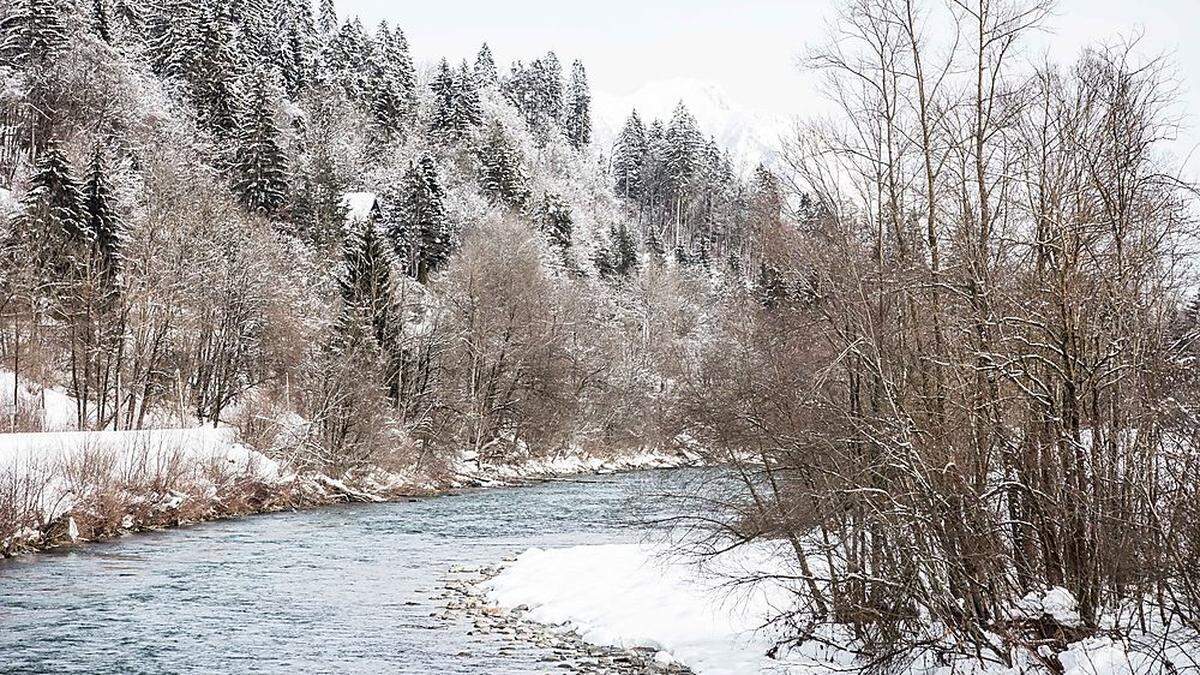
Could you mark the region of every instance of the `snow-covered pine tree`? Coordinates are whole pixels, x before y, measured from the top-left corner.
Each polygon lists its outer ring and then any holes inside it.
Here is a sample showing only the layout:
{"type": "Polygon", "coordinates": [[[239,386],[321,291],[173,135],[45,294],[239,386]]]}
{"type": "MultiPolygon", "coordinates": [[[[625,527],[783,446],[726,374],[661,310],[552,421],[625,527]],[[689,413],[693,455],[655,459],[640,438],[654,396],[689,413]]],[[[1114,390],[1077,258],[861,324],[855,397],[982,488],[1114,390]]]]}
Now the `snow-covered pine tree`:
{"type": "Polygon", "coordinates": [[[646,130],[636,110],[633,110],[626,122],[619,137],[613,160],[613,168],[615,176],[615,190],[618,196],[635,201],[640,199],[642,170],[646,160],[647,146],[646,130]]]}
{"type": "Polygon", "coordinates": [[[552,244],[565,252],[571,245],[573,230],[573,217],[570,205],[557,193],[545,192],[536,211],[536,220],[552,244]]]}
{"type": "Polygon", "coordinates": [[[433,98],[430,126],[431,134],[445,142],[455,142],[461,138],[466,128],[458,101],[458,87],[454,73],[447,60],[443,58],[431,86],[433,98]]]}
{"type": "Polygon", "coordinates": [[[93,5],[91,19],[92,26],[98,36],[106,43],[112,45],[113,39],[107,9],[105,5],[105,0],[93,0],[93,5]]]}
{"type": "Polygon", "coordinates": [[[456,93],[455,102],[457,115],[465,126],[478,126],[482,124],[483,113],[478,88],[473,71],[464,58],[455,80],[456,93]]]}
{"type": "Polygon", "coordinates": [[[365,105],[369,100],[368,96],[372,47],[370,38],[363,28],[361,22],[357,20],[344,22],[326,45],[322,55],[325,72],[320,74],[324,81],[331,81],[341,86],[350,100],[365,105]]]}
{"type": "Polygon", "coordinates": [[[251,78],[245,109],[239,131],[233,165],[234,179],[233,188],[249,211],[265,215],[272,215],[285,204],[287,191],[287,159],[279,144],[279,131],[274,120],[275,100],[269,74],[260,68],[251,78]]]}
{"type": "Polygon", "coordinates": [[[191,73],[198,58],[199,48],[199,27],[205,19],[199,0],[165,0],[152,8],[147,20],[146,32],[151,65],[155,73],[164,78],[185,78],[191,73]]]}
{"type": "Polygon", "coordinates": [[[52,142],[39,153],[29,189],[22,198],[23,212],[15,219],[10,235],[12,239],[5,248],[15,257],[15,262],[29,264],[33,267],[35,288],[27,290],[42,296],[56,294],[55,287],[76,276],[77,262],[81,259],[87,242],[87,215],[82,191],[60,146],[52,142]]]}
{"type": "Polygon", "coordinates": [[[0,23],[0,56],[6,64],[17,65],[49,64],[68,44],[68,30],[64,13],[66,8],[60,0],[14,0],[9,6],[7,15],[0,23]]]}
{"type": "Polygon", "coordinates": [[[636,241],[625,223],[621,222],[617,225],[613,226],[611,234],[612,238],[612,253],[613,261],[612,268],[614,273],[623,277],[629,276],[638,266],[638,258],[636,241]]]}
{"type": "Polygon", "coordinates": [[[672,187],[678,197],[687,192],[699,168],[699,154],[703,141],[693,117],[684,104],[680,102],[675,109],[666,132],[668,155],[666,159],[672,187]]]}
{"type": "Polygon", "coordinates": [[[406,37],[400,27],[395,27],[386,40],[385,51],[387,58],[387,66],[403,100],[403,113],[406,120],[415,117],[417,104],[417,86],[414,66],[406,37]]]}
{"type": "Polygon", "coordinates": [[[391,276],[392,256],[373,220],[367,219],[352,223],[343,240],[343,267],[337,281],[343,304],[335,326],[339,348],[346,349],[364,345],[373,350],[387,352],[391,326],[392,286],[391,276]]]}
{"type": "Polygon", "coordinates": [[[295,101],[309,85],[312,74],[312,66],[319,39],[311,7],[308,0],[282,0],[277,8],[275,22],[281,43],[277,53],[277,64],[288,96],[295,101]]]}
{"type": "Polygon", "coordinates": [[[481,192],[494,202],[516,207],[524,206],[529,197],[528,178],[522,165],[522,159],[518,150],[509,139],[499,121],[493,121],[484,134],[477,152],[479,163],[479,182],[481,192]]]}
{"type": "Polygon", "coordinates": [[[145,21],[143,9],[133,0],[113,0],[109,11],[110,29],[116,44],[124,46],[142,42],[144,38],[143,33],[145,21]]]}
{"type": "Polygon", "coordinates": [[[429,274],[441,268],[448,260],[453,244],[449,221],[444,204],[444,195],[438,178],[436,165],[432,157],[426,154],[418,161],[412,163],[405,174],[402,200],[395,229],[389,233],[394,247],[399,255],[411,255],[416,278],[422,284],[427,283],[429,274]]]}
{"type": "Polygon", "coordinates": [[[556,54],[551,50],[541,62],[543,67],[539,75],[539,84],[541,88],[541,114],[545,119],[548,125],[562,126],[566,111],[563,84],[562,66],[556,54]]]}
{"type": "Polygon", "coordinates": [[[123,226],[120,218],[112,204],[112,190],[107,178],[107,172],[102,160],[101,150],[97,147],[83,190],[83,205],[86,213],[85,230],[92,246],[91,253],[93,276],[99,284],[101,299],[107,299],[116,293],[119,287],[122,264],[123,226]]]}
{"type": "Polygon", "coordinates": [[[339,24],[334,0],[319,0],[318,21],[317,25],[321,33],[326,39],[330,39],[338,29],[339,24]]]}
{"type": "Polygon", "coordinates": [[[571,76],[568,88],[568,97],[565,129],[568,140],[574,148],[581,149],[587,146],[591,139],[591,119],[590,106],[591,98],[585,70],[583,64],[577,60],[573,62],[571,76]]]}
{"type": "Polygon", "coordinates": [[[348,209],[342,199],[347,187],[338,174],[329,145],[315,142],[313,149],[303,157],[298,169],[298,188],[293,195],[290,215],[300,237],[316,249],[323,251],[333,250],[333,245],[341,242],[348,209]]]}
{"type": "Polygon", "coordinates": [[[474,67],[474,74],[477,85],[481,88],[492,87],[497,85],[499,81],[498,72],[491,50],[487,43],[484,43],[478,52],[474,67]]]}
{"type": "Polygon", "coordinates": [[[394,38],[387,22],[381,22],[377,30],[369,63],[370,75],[366,82],[368,88],[371,117],[376,138],[386,142],[400,135],[408,108],[406,97],[401,85],[396,79],[389,52],[388,46],[394,38]]]}
{"type": "Polygon", "coordinates": [[[238,99],[237,84],[240,62],[235,41],[236,30],[231,13],[217,3],[206,3],[201,10],[195,33],[198,41],[186,73],[201,124],[222,140],[232,138],[238,127],[238,99]]]}

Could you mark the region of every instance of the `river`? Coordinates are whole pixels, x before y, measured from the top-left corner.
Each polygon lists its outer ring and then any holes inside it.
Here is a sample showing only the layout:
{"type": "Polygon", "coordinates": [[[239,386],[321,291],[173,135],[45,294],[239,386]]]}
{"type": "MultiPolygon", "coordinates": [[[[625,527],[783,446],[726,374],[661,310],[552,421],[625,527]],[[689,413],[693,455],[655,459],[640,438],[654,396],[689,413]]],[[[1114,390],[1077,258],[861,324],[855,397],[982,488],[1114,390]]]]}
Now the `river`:
{"type": "Polygon", "coordinates": [[[554,670],[551,653],[532,646],[516,649],[501,637],[475,632],[466,618],[440,618],[442,580],[451,567],[490,564],[529,548],[636,541],[656,534],[658,527],[646,522],[666,513],[646,513],[646,504],[668,508],[650,496],[688,480],[690,469],[617,475],[510,488],[481,490],[412,502],[342,506],[214,522],[0,562],[0,672],[73,673],[262,672],[543,673],[554,670]]]}

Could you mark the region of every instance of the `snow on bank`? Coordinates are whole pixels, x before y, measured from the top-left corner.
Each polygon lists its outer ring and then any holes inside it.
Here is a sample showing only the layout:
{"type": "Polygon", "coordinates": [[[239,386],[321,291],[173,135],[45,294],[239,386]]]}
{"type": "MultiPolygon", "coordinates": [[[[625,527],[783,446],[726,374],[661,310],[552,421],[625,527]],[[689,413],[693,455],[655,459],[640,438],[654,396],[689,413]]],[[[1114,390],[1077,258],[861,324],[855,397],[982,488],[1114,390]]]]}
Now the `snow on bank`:
{"type": "Polygon", "coordinates": [[[490,462],[481,460],[475,451],[464,452],[454,464],[452,470],[458,486],[501,486],[523,481],[583,475],[604,474],[632,471],[675,468],[698,465],[699,456],[685,448],[676,452],[649,450],[616,453],[605,456],[597,456],[577,448],[570,451],[548,457],[506,462],[490,462]]]}
{"type": "Polygon", "coordinates": [[[119,533],[247,512],[272,504],[272,497],[286,495],[292,477],[277,462],[237,442],[235,429],[207,427],[134,431],[58,432],[0,434],[0,556],[86,539],[99,539],[119,533]]]}
{"type": "MultiPolygon", "coordinates": [[[[576,631],[584,640],[604,646],[658,648],[659,658],[683,663],[699,674],[776,673],[794,675],[857,672],[852,653],[811,642],[792,649],[776,659],[766,656],[775,644],[768,629],[762,628],[770,617],[789,607],[795,595],[778,583],[733,590],[724,581],[752,570],[768,574],[785,572],[781,550],[765,544],[738,549],[720,556],[703,567],[669,556],[663,546],[639,544],[581,546],[552,550],[530,549],[484,586],[490,601],[507,610],[526,606],[531,620],[576,631]]],[[[1096,636],[1071,645],[1060,656],[1065,675],[1148,675],[1160,673],[1200,672],[1200,655],[1193,655],[1183,629],[1168,631],[1171,640],[1147,636],[1127,642],[1110,636],[1096,636]],[[1170,668],[1153,654],[1160,649],[1173,664],[1170,668]]],[[[936,663],[927,656],[915,658],[907,673],[923,675],[1027,675],[1045,672],[1023,657],[1014,668],[965,661],[936,663]]],[[[1033,616],[1041,613],[1076,621],[1075,601],[1065,589],[1056,588],[1022,602],[1033,616]]]]}
{"type": "Polygon", "coordinates": [[[254,471],[261,479],[280,478],[282,470],[278,463],[236,441],[236,431],[231,428],[202,427],[181,429],[158,429],[134,431],[55,432],[0,434],[0,470],[9,469],[20,470],[30,466],[48,466],[82,457],[89,453],[114,453],[120,461],[157,461],[177,452],[184,460],[196,462],[220,461],[236,472],[254,471]]]}
{"type": "Polygon", "coordinates": [[[60,388],[43,387],[26,378],[22,378],[18,381],[15,374],[8,370],[0,370],[0,408],[5,416],[12,415],[14,406],[22,413],[28,414],[34,417],[39,427],[47,431],[63,431],[78,428],[76,401],[60,388]],[[14,404],[14,388],[17,401],[14,404]]]}
{"type": "MultiPolygon", "coordinates": [[[[616,544],[546,550],[530,549],[487,585],[489,598],[506,609],[529,606],[531,620],[549,624],[568,623],[586,641],[607,646],[657,648],[661,658],[680,661],[698,673],[757,673],[781,666],[766,655],[773,642],[758,629],[773,609],[788,601],[785,588],[758,588],[746,593],[723,587],[721,569],[703,570],[681,561],[667,562],[662,547],[642,544],[616,544]]],[[[772,547],[745,548],[735,559],[727,559],[723,564],[763,569],[775,560],[772,547]]],[[[835,655],[831,661],[794,662],[795,672],[825,673],[840,665],[835,655]]]]}

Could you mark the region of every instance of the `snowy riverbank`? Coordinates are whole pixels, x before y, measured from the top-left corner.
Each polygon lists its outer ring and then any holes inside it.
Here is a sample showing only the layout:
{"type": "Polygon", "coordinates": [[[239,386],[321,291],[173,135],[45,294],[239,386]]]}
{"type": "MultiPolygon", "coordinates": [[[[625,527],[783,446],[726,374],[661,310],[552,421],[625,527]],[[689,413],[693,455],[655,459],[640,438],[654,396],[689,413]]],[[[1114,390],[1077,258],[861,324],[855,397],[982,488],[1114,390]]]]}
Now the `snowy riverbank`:
{"type": "MultiPolygon", "coordinates": [[[[779,582],[732,588],[728,579],[749,572],[768,573],[784,571],[781,552],[768,545],[745,547],[710,560],[702,567],[674,556],[660,544],[582,546],[551,550],[529,549],[483,586],[489,600],[504,611],[518,611],[528,619],[576,633],[591,644],[628,648],[658,649],[658,660],[682,663],[697,674],[772,673],[808,675],[856,671],[854,654],[823,644],[809,643],[787,650],[775,650],[774,628],[763,628],[774,614],[793,603],[794,594],[779,582]]],[[[1071,645],[1060,657],[1066,675],[1148,675],[1158,673],[1200,672],[1200,655],[1189,654],[1187,646],[1168,647],[1173,638],[1183,638],[1183,630],[1167,636],[1094,637],[1071,645]],[[1138,644],[1164,650],[1170,666],[1151,656],[1150,648],[1140,649],[1138,644]]],[[[915,675],[1023,675],[1042,672],[1026,658],[1017,657],[1015,667],[959,661],[947,664],[916,656],[906,672],[915,675]]],[[[1071,610],[1073,600],[1066,591],[1057,588],[1029,601],[1039,610],[1055,616],[1071,610]]]]}
{"type": "Polygon", "coordinates": [[[0,557],[147,530],[158,529],[220,518],[351,501],[375,501],[433,495],[465,487],[502,486],[576,475],[676,467],[689,463],[690,457],[677,453],[629,452],[600,457],[577,451],[550,458],[527,459],[509,464],[481,462],[467,453],[455,463],[451,478],[433,478],[414,468],[402,472],[373,470],[353,479],[331,477],[314,471],[302,471],[239,442],[236,430],[228,426],[134,431],[62,432],[0,434],[0,557]]]}

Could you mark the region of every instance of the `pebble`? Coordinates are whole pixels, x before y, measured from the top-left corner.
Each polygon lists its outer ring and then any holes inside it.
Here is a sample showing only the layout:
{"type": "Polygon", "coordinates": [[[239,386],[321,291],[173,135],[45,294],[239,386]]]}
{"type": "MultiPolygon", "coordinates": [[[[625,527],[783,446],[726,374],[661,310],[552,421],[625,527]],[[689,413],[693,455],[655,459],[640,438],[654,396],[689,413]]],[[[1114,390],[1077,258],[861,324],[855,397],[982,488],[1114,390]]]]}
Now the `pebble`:
{"type": "MultiPolygon", "coordinates": [[[[586,642],[575,632],[563,626],[548,626],[527,619],[529,608],[524,606],[507,611],[493,605],[486,599],[482,584],[500,573],[501,567],[490,566],[477,568],[454,566],[442,579],[442,592],[436,597],[445,600],[445,611],[436,615],[443,621],[466,619],[474,630],[468,631],[469,635],[483,634],[499,636],[514,643],[514,647],[535,646],[552,652],[540,657],[540,661],[553,665],[565,672],[590,675],[691,675],[691,670],[666,658],[656,649],[637,648],[627,649],[596,645],[586,642]]],[[[500,654],[510,654],[511,650],[502,647],[500,654]]],[[[511,562],[516,558],[506,558],[504,562],[511,562]]]]}

